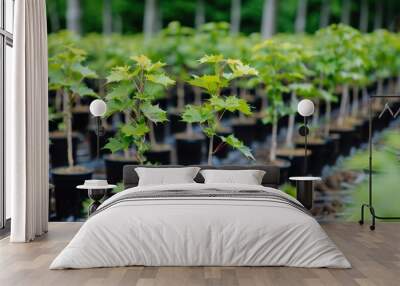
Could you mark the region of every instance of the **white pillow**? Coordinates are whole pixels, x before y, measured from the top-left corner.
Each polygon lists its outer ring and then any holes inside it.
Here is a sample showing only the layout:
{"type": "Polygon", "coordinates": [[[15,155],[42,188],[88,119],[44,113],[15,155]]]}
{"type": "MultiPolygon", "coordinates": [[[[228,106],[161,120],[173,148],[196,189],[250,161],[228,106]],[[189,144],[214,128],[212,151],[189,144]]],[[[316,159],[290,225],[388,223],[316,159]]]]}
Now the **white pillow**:
{"type": "Polygon", "coordinates": [[[160,185],[171,184],[176,184],[195,183],[194,179],[201,168],[195,167],[169,168],[154,168],[138,167],[134,169],[138,175],[139,179],[138,186],[160,185]]]}
{"type": "Polygon", "coordinates": [[[257,185],[262,185],[262,180],[266,172],[261,170],[220,170],[208,169],[200,171],[205,180],[205,184],[218,183],[231,183],[238,184],[257,185]]]}

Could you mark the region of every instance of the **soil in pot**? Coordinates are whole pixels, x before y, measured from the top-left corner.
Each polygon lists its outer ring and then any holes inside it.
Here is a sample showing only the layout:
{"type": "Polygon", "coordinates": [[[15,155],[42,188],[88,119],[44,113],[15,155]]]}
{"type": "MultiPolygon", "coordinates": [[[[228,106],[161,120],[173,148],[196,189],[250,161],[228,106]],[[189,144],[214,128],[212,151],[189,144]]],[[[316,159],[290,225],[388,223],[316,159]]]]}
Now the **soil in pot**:
{"type": "Polygon", "coordinates": [[[123,166],[128,165],[137,165],[138,163],[137,159],[131,158],[127,158],[121,155],[117,155],[113,154],[105,157],[106,176],[109,184],[117,184],[121,182],[122,182],[123,174],[123,166]]]}
{"type": "Polygon", "coordinates": [[[147,161],[153,164],[163,165],[167,165],[171,164],[171,160],[172,150],[170,145],[164,144],[158,144],[144,154],[146,155],[147,161]]]}
{"type": "Polygon", "coordinates": [[[181,114],[181,113],[179,110],[175,109],[171,109],[168,113],[168,114],[170,133],[173,134],[184,132],[186,129],[186,123],[182,121],[181,114]]]}
{"type": "Polygon", "coordinates": [[[201,164],[203,157],[203,145],[205,141],[205,137],[201,134],[192,133],[194,134],[183,133],[175,134],[176,142],[177,164],[182,165],[190,165],[201,164]]]}
{"type": "MultiPolygon", "coordinates": [[[[328,142],[321,138],[311,137],[307,139],[307,149],[311,151],[311,155],[308,161],[308,169],[310,173],[315,176],[319,176],[321,173],[324,166],[329,163],[329,157],[328,142]]],[[[305,143],[304,142],[304,138],[297,138],[295,142],[296,147],[300,148],[304,150],[305,143]]]]}
{"type": "Polygon", "coordinates": [[[82,106],[78,106],[74,107],[72,114],[72,130],[85,134],[88,130],[89,121],[90,117],[89,108],[90,107],[81,105],[82,106]]]}
{"type": "MultiPolygon", "coordinates": [[[[100,156],[107,155],[111,152],[107,149],[102,148],[107,144],[109,138],[111,138],[115,135],[115,131],[110,128],[106,128],[103,135],[99,137],[99,142],[100,156]]],[[[97,137],[95,129],[91,128],[90,127],[89,134],[90,154],[92,159],[97,157],[97,137]]]]}
{"type": "Polygon", "coordinates": [[[56,210],[56,218],[60,221],[66,220],[72,216],[75,220],[82,217],[82,202],[87,196],[84,190],[77,190],[76,186],[83,184],[85,180],[91,179],[93,171],[84,167],[79,166],[75,166],[71,168],[64,167],[51,170],[52,181],[54,185],[56,210]]]}
{"type": "MultiPolygon", "coordinates": [[[[49,138],[50,142],[49,146],[50,160],[51,167],[54,168],[68,165],[67,144],[67,138],[65,133],[60,131],[56,131],[49,134],[49,138]]],[[[76,162],[77,155],[77,148],[79,141],[79,137],[77,133],[73,133],[72,137],[73,149],[72,147],[74,161],[76,162]]]]}
{"type": "Polygon", "coordinates": [[[240,140],[247,146],[251,146],[255,139],[256,124],[256,120],[253,118],[240,118],[232,120],[232,127],[234,136],[240,140]]]}
{"type": "MultiPolygon", "coordinates": [[[[305,175],[304,170],[305,150],[302,148],[280,148],[278,149],[276,155],[277,153],[278,158],[284,159],[290,161],[291,164],[288,173],[289,177],[292,176],[303,176],[305,175]]],[[[312,153],[309,149],[307,153],[307,158],[308,168],[307,173],[310,173],[311,169],[309,164],[311,157],[312,153]]]]}

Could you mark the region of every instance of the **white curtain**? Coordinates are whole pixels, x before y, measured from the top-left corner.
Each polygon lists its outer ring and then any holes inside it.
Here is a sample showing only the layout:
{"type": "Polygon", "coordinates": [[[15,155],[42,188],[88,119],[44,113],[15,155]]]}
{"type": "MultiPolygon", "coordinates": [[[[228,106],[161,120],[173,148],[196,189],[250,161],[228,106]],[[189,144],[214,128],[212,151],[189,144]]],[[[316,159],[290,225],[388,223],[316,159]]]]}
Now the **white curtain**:
{"type": "Polygon", "coordinates": [[[15,2],[14,35],[14,55],[13,90],[11,97],[6,98],[6,187],[11,189],[11,233],[10,242],[26,242],[30,241],[46,232],[48,228],[48,113],[47,109],[48,101],[47,31],[45,0],[19,0],[15,2]]]}

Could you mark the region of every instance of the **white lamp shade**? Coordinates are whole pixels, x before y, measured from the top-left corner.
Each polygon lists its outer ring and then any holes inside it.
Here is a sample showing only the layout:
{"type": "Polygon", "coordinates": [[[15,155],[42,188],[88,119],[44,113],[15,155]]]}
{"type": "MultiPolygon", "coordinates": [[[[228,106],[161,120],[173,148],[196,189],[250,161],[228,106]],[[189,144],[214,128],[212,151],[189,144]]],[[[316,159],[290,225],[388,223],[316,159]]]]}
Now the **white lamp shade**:
{"type": "Polygon", "coordinates": [[[107,109],[106,103],[103,100],[97,99],[93,101],[92,101],[90,105],[90,112],[93,116],[97,117],[101,117],[102,116],[106,113],[107,109]]]}
{"type": "Polygon", "coordinates": [[[298,113],[304,117],[311,116],[314,112],[314,105],[312,101],[308,99],[304,99],[299,102],[297,107],[298,113]]]}

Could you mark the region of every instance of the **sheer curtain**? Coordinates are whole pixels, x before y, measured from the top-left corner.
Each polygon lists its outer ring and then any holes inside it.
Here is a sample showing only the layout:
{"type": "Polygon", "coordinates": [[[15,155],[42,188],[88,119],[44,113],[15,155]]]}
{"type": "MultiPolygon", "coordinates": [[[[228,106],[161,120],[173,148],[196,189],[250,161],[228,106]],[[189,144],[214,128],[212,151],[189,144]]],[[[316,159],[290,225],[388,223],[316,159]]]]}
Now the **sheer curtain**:
{"type": "Polygon", "coordinates": [[[12,196],[11,225],[11,233],[10,242],[28,242],[47,231],[48,225],[48,123],[47,98],[48,94],[47,45],[47,30],[45,0],[20,0],[15,2],[14,35],[14,54],[13,91],[12,96],[6,99],[6,187],[10,188],[12,196]]]}

